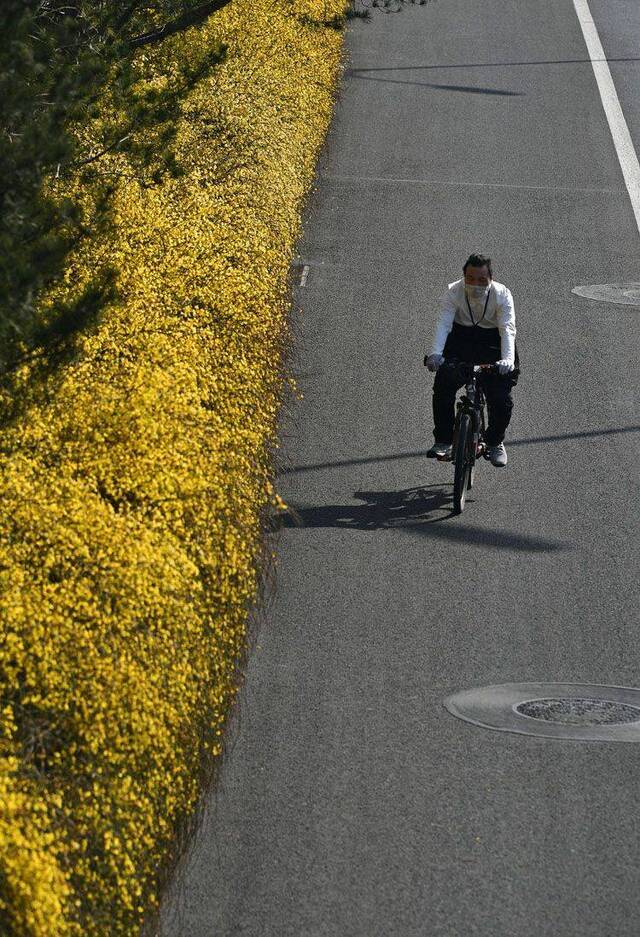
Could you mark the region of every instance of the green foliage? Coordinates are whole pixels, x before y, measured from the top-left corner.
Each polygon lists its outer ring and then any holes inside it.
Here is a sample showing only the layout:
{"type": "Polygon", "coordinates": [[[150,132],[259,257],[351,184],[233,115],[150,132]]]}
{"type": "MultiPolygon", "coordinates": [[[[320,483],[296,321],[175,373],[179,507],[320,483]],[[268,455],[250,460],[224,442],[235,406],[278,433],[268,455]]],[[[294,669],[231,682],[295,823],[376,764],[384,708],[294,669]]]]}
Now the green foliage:
{"type": "MultiPolygon", "coordinates": [[[[79,0],[71,6],[48,0],[3,0],[0,47],[0,328],[0,382],[8,391],[13,370],[44,340],[57,345],[56,323],[48,323],[45,331],[37,320],[37,296],[62,271],[67,255],[82,237],[100,237],[112,226],[111,207],[114,178],[101,171],[100,159],[106,152],[127,152],[135,174],[147,185],[158,185],[166,174],[178,177],[183,171],[174,153],[175,129],[181,99],[225,57],[224,46],[207,50],[197,62],[186,62],[163,88],[149,87],[150,76],[146,58],[135,45],[136,36],[155,30],[174,19],[202,9],[194,0],[133,0],[79,0]],[[85,180],[94,194],[90,206],[56,195],[56,187],[81,166],[87,166],[85,180]]],[[[60,334],[65,338],[70,320],[81,330],[88,322],[77,310],[60,310],[60,334]]],[[[105,303],[112,294],[108,276],[102,285],[105,303]]]]}

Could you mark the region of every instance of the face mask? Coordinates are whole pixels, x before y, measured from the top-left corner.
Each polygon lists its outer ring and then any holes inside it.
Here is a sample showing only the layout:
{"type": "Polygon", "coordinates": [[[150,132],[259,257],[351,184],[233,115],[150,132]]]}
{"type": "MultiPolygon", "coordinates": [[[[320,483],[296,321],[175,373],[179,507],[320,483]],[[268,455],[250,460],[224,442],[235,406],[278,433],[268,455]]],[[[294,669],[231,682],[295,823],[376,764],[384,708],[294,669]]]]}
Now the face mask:
{"type": "Polygon", "coordinates": [[[465,284],[465,292],[468,297],[473,300],[484,300],[489,292],[490,286],[474,286],[465,284]]]}

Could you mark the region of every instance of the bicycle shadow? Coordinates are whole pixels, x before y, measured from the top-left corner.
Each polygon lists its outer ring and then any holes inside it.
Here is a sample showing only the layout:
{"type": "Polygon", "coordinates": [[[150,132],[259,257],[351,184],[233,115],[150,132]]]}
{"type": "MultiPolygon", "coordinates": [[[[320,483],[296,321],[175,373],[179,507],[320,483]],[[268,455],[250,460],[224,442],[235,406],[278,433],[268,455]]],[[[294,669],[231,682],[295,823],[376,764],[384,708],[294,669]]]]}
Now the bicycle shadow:
{"type": "Polygon", "coordinates": [[[454,514],[452,485],[434,484],[395,491],[355,491],[353,497],[364,503],[357,504],[305,506],[289,505],[287,510],[271,518],[272,529],[334,528],[366,531],[383,530],[395,530],[424,537],[468,545],[520,552],[544,553],[573,549],[570,543],[500,529],[476,527],[460,522],[460,516],[454,514]]]}
{"type": "Polygon", "coordinates": [[[396,491],[355,491],[353,497],[365,503],[357,505],[334,505],[310,507],[289,506],[289,510],[278,518],[277,527],[339,527],[360,530],[384,529],[403,525],[408,521],[433,522],[433,512],[448,506],[452,515],[452,485],[435,484],[396,491]]]}

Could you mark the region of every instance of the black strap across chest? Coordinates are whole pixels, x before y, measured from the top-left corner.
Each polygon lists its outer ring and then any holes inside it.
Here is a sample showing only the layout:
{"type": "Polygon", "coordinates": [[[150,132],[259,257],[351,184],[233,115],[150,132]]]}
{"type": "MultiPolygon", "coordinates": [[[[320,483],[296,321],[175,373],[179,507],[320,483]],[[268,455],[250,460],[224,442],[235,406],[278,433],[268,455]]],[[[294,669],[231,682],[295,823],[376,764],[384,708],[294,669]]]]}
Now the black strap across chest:
{"type": "Polygon", "coordinates": [[[483,313],[477,323],[474,319],[469,302],[468,297],[465,290],[465,297],[471,320],[473,326],[477,327],[479,324],[485,317],[490,296],[491,292],[491,288],[490,287],[485,301],[483,313]]]}

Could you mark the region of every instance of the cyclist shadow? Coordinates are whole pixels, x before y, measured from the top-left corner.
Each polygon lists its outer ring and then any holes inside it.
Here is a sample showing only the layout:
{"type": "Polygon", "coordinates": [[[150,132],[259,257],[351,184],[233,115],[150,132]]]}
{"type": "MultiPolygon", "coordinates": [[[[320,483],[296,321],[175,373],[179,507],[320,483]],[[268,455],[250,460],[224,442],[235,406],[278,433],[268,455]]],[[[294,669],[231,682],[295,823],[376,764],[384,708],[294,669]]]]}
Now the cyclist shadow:
{"type": "Polygon", "coordinates": [[[528,553],[545,553],[572,550],[572,544],[562,540],[553,540],[520,531],[511,531],[460,523],[460,517],[454,513],[452,485],[435,484],[427,486],[404,489],[397,491],[355,491],[353,497],[364,503],[317,506],[303,506],[289,505],[288,510],[272,517],[270,523],[271,529],[335,528],[368,531],[387,529],[463,545],[528,553]],[[453,523],[446,522],[455,519],[453,523]]]}
{"type": "Polygon", "coordinates": [[[299,507],[289,506],[289,510],[279,516],[276,527],[335,527],[365,530],[381,529],[418,523],[432,523],[453,514],[452,485],[436,484],[393,491],[355,491],[353,497],[364,503],[357,505],[333,505],[309,507],[299,507]],[[441,514],[443,508],[449,508],[449,514],[441,514]]]}

